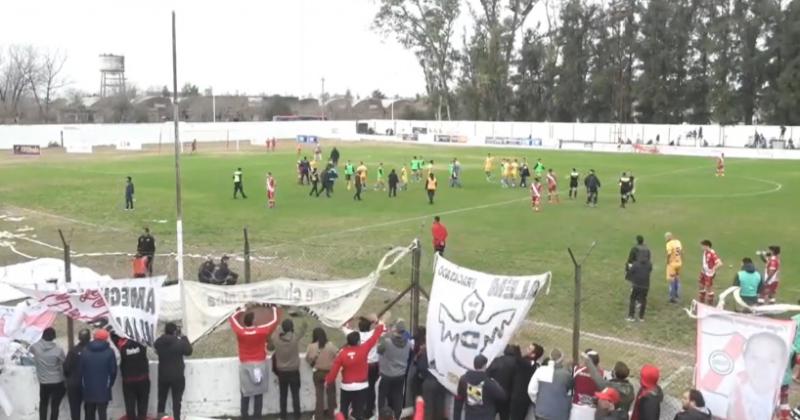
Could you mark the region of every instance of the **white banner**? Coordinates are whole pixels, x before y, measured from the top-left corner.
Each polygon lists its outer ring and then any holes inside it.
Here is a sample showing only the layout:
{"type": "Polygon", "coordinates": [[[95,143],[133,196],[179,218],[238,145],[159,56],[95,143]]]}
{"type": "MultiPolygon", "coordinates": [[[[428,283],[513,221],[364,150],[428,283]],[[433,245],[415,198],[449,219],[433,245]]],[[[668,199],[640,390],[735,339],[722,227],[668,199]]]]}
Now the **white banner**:
{"type": "Polygon", "coordinates": [[[85,322],[90,322],[103,318],[107,318],[117,334],[147,346],[152,346],[156,338],[156,332],[159,310],[159,290],[165,278],[161,277],[90,282],[83,282],[69,285],[71,289],[55,291],[38,290],[18,287],[19,290],[36,299],[51,310],[62,313],[73,319],[85,322]]]}
{"type": "Polygon", "coordinates": [[[490,361],[504,350],[510,339],[527,315],[536,297],[542,290],[549,291],[550,272],[529,276],[506,276],[483,273],[458,266],[440,256],[436,260],[427,317],[427,352],[431,367],[430,372],[451,392],[455,394],[460,376],[473,367],[474,358],[479,354],[485,355],[490,361]]]}
{"type": "MultiPolygon", "coordinates": [[[[387,270],[409,252],[410,248],[395,248],[384,255],[377,269],[365,278],[352,280],[315,281],[286,279],[282,278],[268,281],[230,286],[213,285],[196,282],[184,282],[185,323],[183,330],[190,341],[194,342],[225,321],[238,307],[248,303],[259,303],[298,307],[307,310],[327,326],[338,328],[355,315],[374,287],[382,271],[387,270]]],[[[169,308],[174,316],[177,305],[164,300],[164,306],[169,308]]]]}
{"type": "Polygon", "coordinates": [[[29,343],[33,343],[41,339],[42,334],[45,329],[52,326],[55,320],[56,314],[40,303],[34,302],[24,301],[15,306],[0,306],[0,339],[20,340],[29,343]]]}
{"type": "Polygon", "coordinates": [[[697,304],[697,360],[695,384],[705,397],[706,405],[717,418],[724,420],[754,420],[771,419],[778,404],[779,391],[790,361],[791,346],[795,336],[796,324],[790,320],[781,320],[734,313],[704,305],[697,304]]]}

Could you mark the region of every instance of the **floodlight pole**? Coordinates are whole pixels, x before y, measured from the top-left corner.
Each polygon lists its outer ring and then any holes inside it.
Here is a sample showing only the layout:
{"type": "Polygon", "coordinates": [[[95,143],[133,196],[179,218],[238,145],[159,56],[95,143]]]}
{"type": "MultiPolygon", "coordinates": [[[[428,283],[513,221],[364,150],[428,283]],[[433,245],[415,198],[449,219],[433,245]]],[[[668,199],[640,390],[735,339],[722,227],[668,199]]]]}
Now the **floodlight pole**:
{"type": "Polygon", "coordinates": [[[181,179],[180,164],[180,154],[181,152],[179,134],[179,113],[177,79],[177,55],[176,32],[176,16],[174,11],[172,11],[172,47],[173,69],[173,83],[174,137],[175,181],[176,179],[176,230],[177,252],[177,275],[179,283],[181,286],[181,292],[184,326],[185,324],[184,280],[183,251],[183,234],[182,211],[181,179]]]}

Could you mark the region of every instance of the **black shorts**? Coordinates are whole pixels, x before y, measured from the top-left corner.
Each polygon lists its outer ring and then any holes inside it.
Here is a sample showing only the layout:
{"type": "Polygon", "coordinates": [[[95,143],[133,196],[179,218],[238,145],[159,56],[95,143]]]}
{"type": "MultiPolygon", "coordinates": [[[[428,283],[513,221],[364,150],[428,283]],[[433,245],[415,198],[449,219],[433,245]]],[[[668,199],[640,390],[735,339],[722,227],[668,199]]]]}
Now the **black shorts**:
{"type": "Polygon", "coordinates": [[[578,188],[578,184],[577,182],[575,183],[570,183],[569,186],[571,189],[574,188],[578,188]]]}
{"type": "Polygon", "coordinates": [[[350,181],[352,176],[348,174],[345,174],[345,179],[346,181],[350,181]]]}

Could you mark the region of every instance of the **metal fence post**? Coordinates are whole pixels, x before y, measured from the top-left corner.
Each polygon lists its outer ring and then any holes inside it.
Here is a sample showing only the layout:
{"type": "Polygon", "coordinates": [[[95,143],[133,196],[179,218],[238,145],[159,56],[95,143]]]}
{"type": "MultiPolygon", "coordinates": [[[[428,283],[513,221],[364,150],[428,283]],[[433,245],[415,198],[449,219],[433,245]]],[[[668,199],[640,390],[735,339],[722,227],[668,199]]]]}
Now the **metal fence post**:
{"type": "Polygon", "coordinates": [[[412,251],[412,261],[411,280],[412,284],[411,307],[411,332],[416,333],[419,326],[420,282],[421,249],[419,239],[415,239],[414,244],[414,248],[412,251]]]}
{"type": "Polygon", "coordinates": [[[250,249],[248,234],[248,231],[246,227],[243,228],[244,240],[244,271],[245,283],[250,283],[251,279],[250,249]]]}
{"type": "Polygon", "coordinates": [[[596,244],[594,241],[581,262],[577,261],[571,248],[567,249],[574,266],[574,298],[573,321],[572,350],[572,359],[575,364],[579,362],[580,351],[581,305],[582,265],[589,256],[596,244]]]}
{"type": "MultiPolygon", "coordinates": [[[[65,274],[65,282],[70,284],[71,280],[71,268],[70,245],[66,240],[61,229],[57,229],[62,242],[63,250],[64,254],[65,274]]],[[[72,318],[67,317],[67,324],[68,348],[71,350],[74,346],[74,323],[72,318]]]]}

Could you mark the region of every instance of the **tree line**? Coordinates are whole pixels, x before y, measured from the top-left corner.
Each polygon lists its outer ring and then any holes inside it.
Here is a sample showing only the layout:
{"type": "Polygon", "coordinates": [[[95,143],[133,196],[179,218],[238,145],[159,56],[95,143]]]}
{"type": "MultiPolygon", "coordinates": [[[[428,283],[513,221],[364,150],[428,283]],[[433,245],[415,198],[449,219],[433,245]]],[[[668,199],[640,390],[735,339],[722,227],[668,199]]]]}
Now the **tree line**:
{"type": "Polygon", "coordinates": [[[442,119],[644,123],[683,124],[800,124],[800,0],[381,0],[373,25],[376,31],[394,38],[417,55],[424,77],[433,118],[442,119]],[[534,9],[545,11],[544,25],[525,25],[534,9]],[[466,13],[471,25],[457,38],[455,24],[466,13]]]}
{"type": "Polygon", "coordinates": [[[66,56],[62,51],[37,48],[30,45],[13,45],[0,49],[0,120],[19,120],[21,113],[21,107],[26,100],[31,100],[35,105],[40,119],[46,123],[51,119],[50,108],[59,90],[67,85],[67,81],[62,74],[66,60],[66,56]]]}

